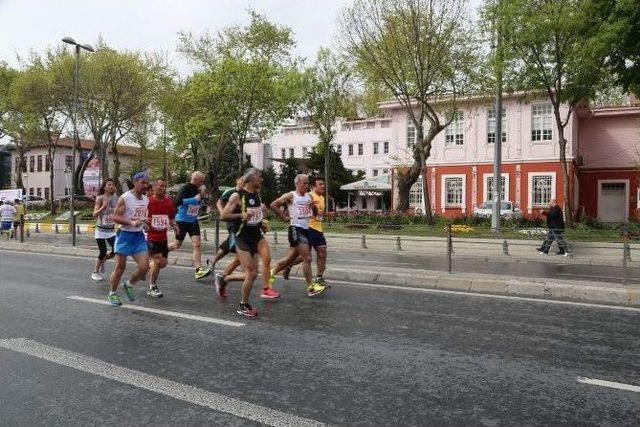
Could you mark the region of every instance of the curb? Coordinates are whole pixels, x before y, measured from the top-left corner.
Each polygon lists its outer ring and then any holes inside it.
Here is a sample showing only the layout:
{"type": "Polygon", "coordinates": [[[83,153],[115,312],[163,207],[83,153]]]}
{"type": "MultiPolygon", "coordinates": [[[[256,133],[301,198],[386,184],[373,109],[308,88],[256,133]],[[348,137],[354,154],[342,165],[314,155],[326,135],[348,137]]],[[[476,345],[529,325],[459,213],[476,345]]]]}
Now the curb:
{"type": "MultiPolygon", "coordinates": [[[[640,287],[633,285],[621,285],[602,282],[561,280],[551,279],[523,279],[510,276],[503,276],[484,274],[454,273],[450,274],[437,271],[427,271],[417,274],[395,269],[380,271],[328,268],[327,273],[332,279],[337,280],[372,283],[419,288],[447,290],[473,293],[528,297],[544,299],[580,302],[629,307],[640,307],[640,287]]],[[[42,245],[22,244],[14,242],[0,242],[0,249],[14,250],[23,252],[46,253],[84,257],[97,257],[97,250],[84,247],[62,247],[42,245]]],[[[169,265],[182,266],[192,266],[191,257],[178,256],[169,258],[169,265]]]]}

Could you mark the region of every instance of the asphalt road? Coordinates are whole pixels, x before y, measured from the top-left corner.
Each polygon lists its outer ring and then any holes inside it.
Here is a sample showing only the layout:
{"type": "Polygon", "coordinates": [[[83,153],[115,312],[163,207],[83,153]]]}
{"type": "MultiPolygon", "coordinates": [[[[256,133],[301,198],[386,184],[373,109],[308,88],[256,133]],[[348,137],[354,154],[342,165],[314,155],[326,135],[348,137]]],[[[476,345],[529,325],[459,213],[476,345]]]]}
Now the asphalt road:
{"type": "Polygon", "coordinates": [[[0,426],[55,425],[219,425],[223,426],[284,425],[417,426],[581,425],[637,425],[640,415],[640,310],[608,309],[569,303],[555,303],[386,288],[371,288],[358,283],[337,284],[323,298],[307,299],[300,281],[277,282],[284,296],[278,301],[258,301],[256,291],[251,299],[260,314],[256,319],[245,319],[234,313],[240,290],[232,285],[228,301],[217,300],[210,285],[193,282],[188,268],[169,267],[162,273],[160,285],[166,297],[154,301],[143,296],[143,286],[137,287],[138,300],[118,308],[70,297],[95,298],[97,302],[105,301],[106,285],[90,282],[91,259],[0,251],[0,426]],[[623,383],[612,388],[577,381],[581,377],[623,383]],[[165,311],[153,312],[131,310],[126,307],[153,308],[165,311]]]}
{"type": "MultiPolygon", "coordinates": [[[[545,262],[545,257],[540,257],[540,261],[523,260],[517,261],[496,259],[488,261],[483,259],[463,258],[453,254],[453,271],[473,273],[505,275],[519,277],[552,278],[570,280],[591,280],[603,282],[636,284],[640,284],[640,270],[636,268],[629,268],[565,263],[545,262]]],[[[394,254],[369,251],[346,251],[339,248],[330,246],[329,251],[329,264],[337,267],[365,269],[370,268],[380,269],[389,268],[407,268],[419,270],[446,271],[447,265],[445,257],[423,256],[400,253],[394,254]]],[[[41,234],[34,235],[27,241],[59,245],[70,245],[70,235],[41,234]]],[[[94,248],[95,242],[92,236],[84,234],[78,236],[79,245],[94,248]]],[[[277,260],[286,248],[284,244],[272,246],[273,255],[272,259],[277,260]]],[[[190,243],[187,238],[179,252],[188,256],[191,250],[190,243]]],[[[205,253],[209,255],[213,253],[213,241],[204,242],[205,253]]]]}

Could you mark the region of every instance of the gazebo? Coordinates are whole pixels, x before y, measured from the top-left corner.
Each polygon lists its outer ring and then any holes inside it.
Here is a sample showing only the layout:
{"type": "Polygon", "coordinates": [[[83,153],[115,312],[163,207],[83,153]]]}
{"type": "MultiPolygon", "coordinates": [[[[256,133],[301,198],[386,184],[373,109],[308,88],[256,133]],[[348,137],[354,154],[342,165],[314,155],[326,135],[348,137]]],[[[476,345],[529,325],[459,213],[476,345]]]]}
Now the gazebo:
{"type": "MultiPolygon", "coordinates": [[[[369,198],[376,199],[381,198],[382,202],[382,209],[386,210],[384,194],[391,192],[390,175],[386,174],[383,174],[376,177],[366,179],[346,184],[340,187],[340,189],[348,192],[348,206],[351,207],[351,196],[352,192],[356,192],[356,198],[368,200],[369,198]]],[[[367,208],[365,210],[373,210],[367,208]]]]}

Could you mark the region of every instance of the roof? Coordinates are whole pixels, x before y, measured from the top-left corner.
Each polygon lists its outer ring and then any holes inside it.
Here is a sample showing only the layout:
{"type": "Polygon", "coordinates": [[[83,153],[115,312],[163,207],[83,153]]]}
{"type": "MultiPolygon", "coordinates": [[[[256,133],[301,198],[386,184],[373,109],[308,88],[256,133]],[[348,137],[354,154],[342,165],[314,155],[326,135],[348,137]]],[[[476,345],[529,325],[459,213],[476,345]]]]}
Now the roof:
{"type": "Polygon", "coordinates": [[[360,190],[367,191],[391,191],[391,185],[389,182],[389,174],[383,174],[376,177],[362,180],[346,184],[340,187],[341,190],[350,191],[360,190]]]}
{"type": "Polygon", "coordinates": [[[640,106],[619,106],[617,107],[610,107],[594,108],[590,109],[590,117],[616,116],[640,115],[640,106]]]}
{"type": "MultiPolygon", "coordinates": [[[[121,154],[133,156],[139,155],[140,151],[139,147],[132,146],[126,145],[118,145],[118,153],[121,154]]],[[[56,146],[58,147],[62,147],[73,148],[73,139],[68,137],[58,139],[56,146]]],[[[94,139],[80,139],[80,144],[82,149],[87,150],[92,150],[94,146],[94,139]]],[[[31,145],[31,147],[46,147],[46,143],[42,142],[31,145]]],[[[108,154],[112,152],[111,146],[109,143],[107,150],[108,154]]]]}
{"type": "MultiPolygon", "coordinates": [[[[495,100],[495,94],[476,94],[478,95],[461,96],[456,99],[457,104],[458,103],[483,102],[495,100]]],[[[546,94],[543,92],[528,92],[518,91],[520,92],[507,93],[503,93],[503,98],[509,99],[518,98],[530,98],[535,99],[540,96],[546,94]]],[[[378,107],[382,109],[404,108],[397,99],[387,101],[379,102],[378,107]]],[[[452,102],[453,98],[447,97],[448,98],[435,99],[431,102],[433,105],[446,104],[452,102]]],[[[414,99],[413,104],[418,105],[418,101],[414,99]]]]}

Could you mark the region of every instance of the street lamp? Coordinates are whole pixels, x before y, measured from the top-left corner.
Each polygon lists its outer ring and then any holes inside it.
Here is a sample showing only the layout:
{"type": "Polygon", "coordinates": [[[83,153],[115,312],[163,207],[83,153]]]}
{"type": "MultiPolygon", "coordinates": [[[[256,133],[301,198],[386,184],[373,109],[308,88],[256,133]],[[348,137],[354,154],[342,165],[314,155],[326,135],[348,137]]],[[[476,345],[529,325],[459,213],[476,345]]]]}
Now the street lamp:
{"type": "Polygon", "coordinates": [[[74,99],[73,116],[74,142],[72,150],[72,186],[70,196],[70,222],[72,237],[72,245],[76,247],[76,223],[74,209],[74,196],[77,185],[77,178],[75,173],[76,161],[76,151],[79,144],[79,137],[77,127],[78,99],[79,73],[79,66],[80,50],[83,49],[91,52],[95,52],[92,46],[88,44],[83,44],[77,43],[72,37],[66,37],[61,40],[67,44],[75,45],[75,54],[76,60],[74,78],[74,99]]]}

